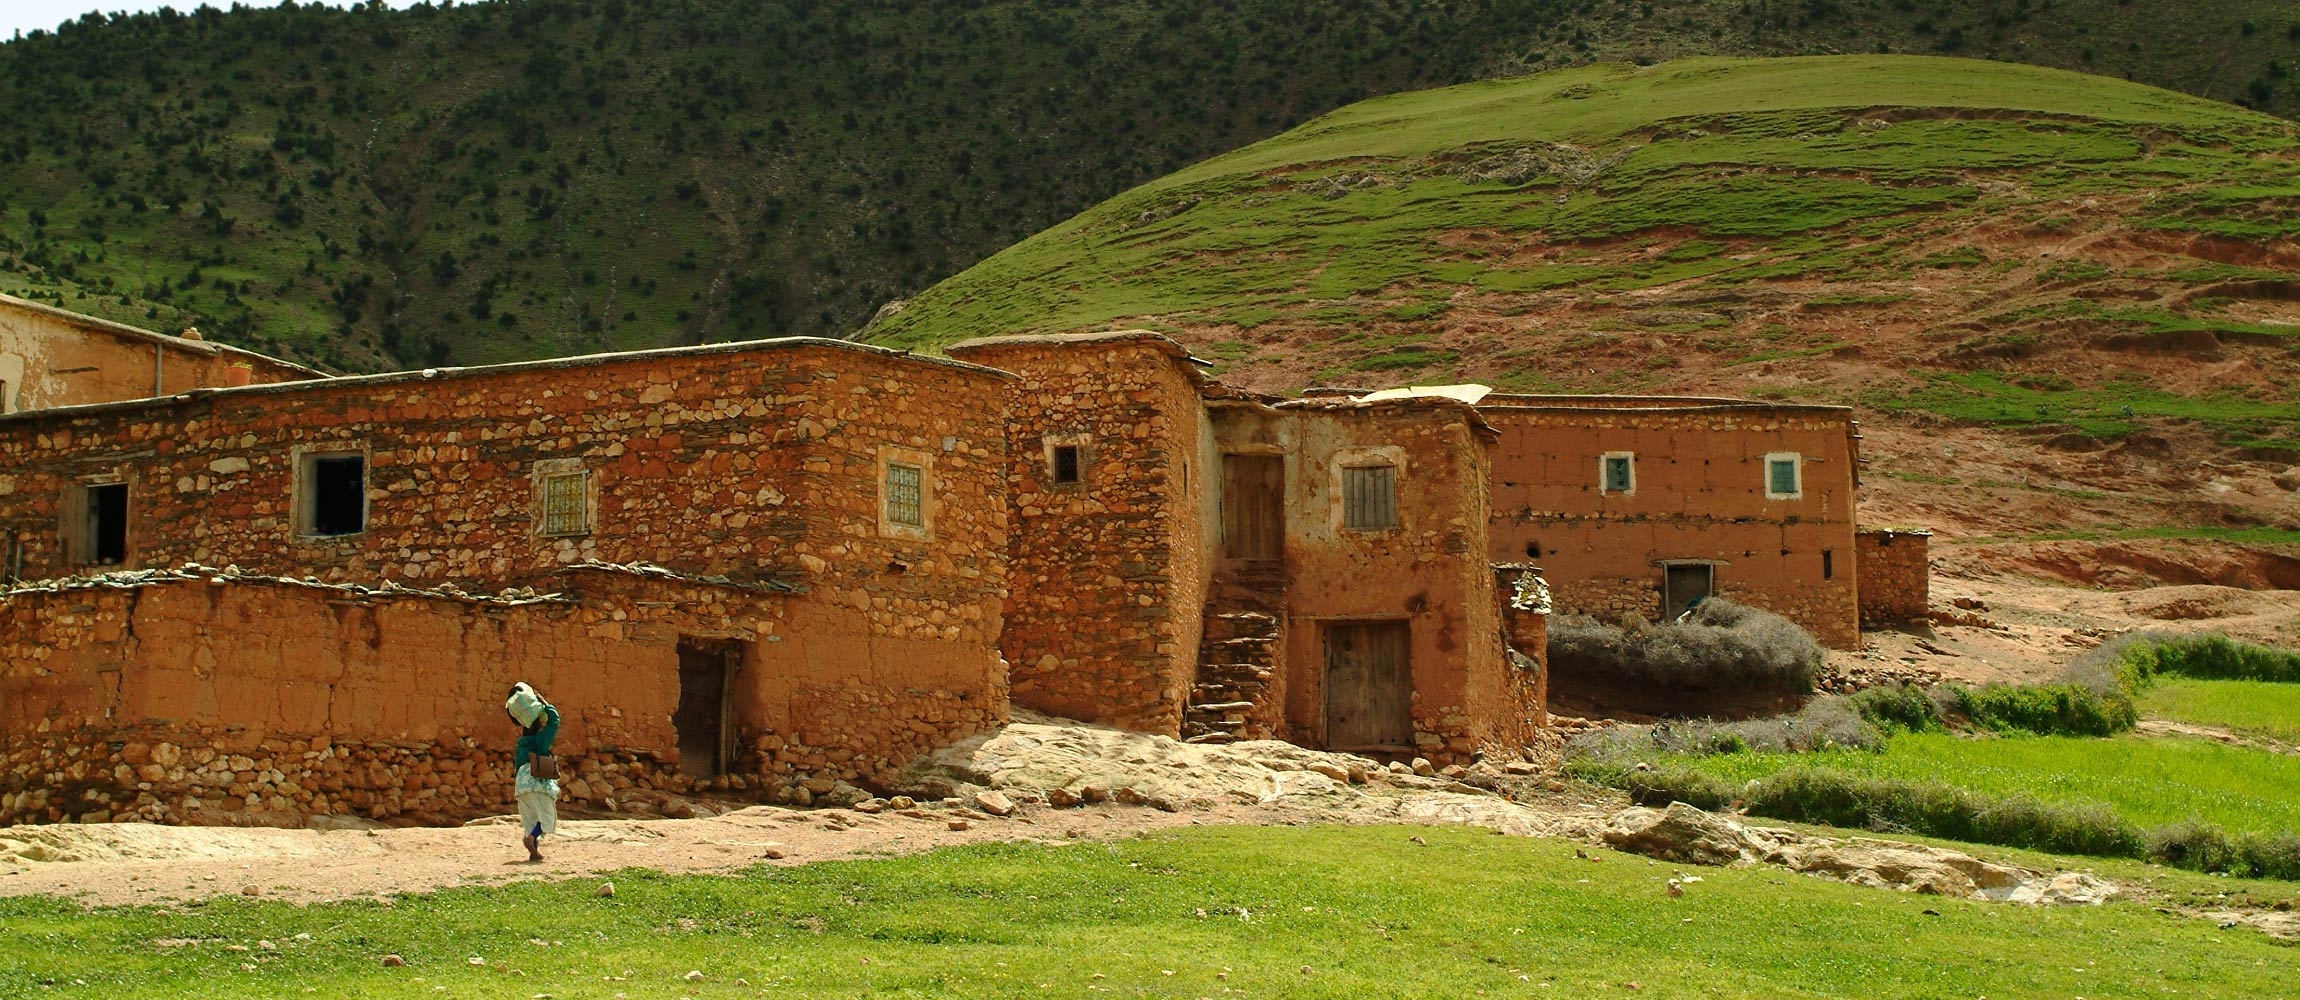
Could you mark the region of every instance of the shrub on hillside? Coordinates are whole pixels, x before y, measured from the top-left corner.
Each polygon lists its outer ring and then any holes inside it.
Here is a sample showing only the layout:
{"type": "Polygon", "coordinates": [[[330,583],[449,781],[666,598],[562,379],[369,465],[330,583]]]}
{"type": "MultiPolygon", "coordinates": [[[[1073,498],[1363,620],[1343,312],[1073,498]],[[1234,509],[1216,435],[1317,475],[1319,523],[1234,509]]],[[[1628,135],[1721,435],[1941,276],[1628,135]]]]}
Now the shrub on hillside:
{"type": "Polygon", "coordinates": [[[1884,732],[1941,730],[1955,725],[2004,733],[2075,736],[2105,736],[2131,729],[2138,721],[2131,695],[2120,687],[2098,689],[2086,684],[2066,682],[2048,685],[1986,685],[1978,688],[1949,684],[1924,688],[1902,685],[1865,689],[1851,696],[1849,702],[1866,721],[1884,732]]]}
{"type": "Polygon", "coordinates": [[[1783,617],[1714,598],[1705,601],[1683,622],[1640,625],[1626,631],[1585,616],[1563,616],[1551,622],[1548,637],[1551,671],[1571,671],[1587,677],[1681,691],[1773,691],[1796,694],[1809,693],[1823,652],[1809,634],[1783,617]]]}
{"type": "Polygon", "coordinates": [[[2137,713],[2130,695],[2121,689],[2102,692],[2078,683],[2045,685],[1988,685],[1977,688],[1948,685],[1957,712],[1977,727],[1999,732],[2026,732],[2040,735],[2105,736],[2132,729],[2137,723],[2137,713]]]}
{"type": "Polygon", "coordinates": [[[1706,719],[1621,728],[1582,735],[1569,744],[1568,754],[1577,758],[1628,763],[1651,758],[1655,753],[1702,755],[1745,752],[1789,753],[1842,748],[1869,748],[1879,744],[1882,736],[1877,727],[1867,723],[1847,698],[1832,695],[1813,699],[1795,714],[1759,719],[1724,722],[1706,719]]]}
{"type": "Polygon", "coordinates": [[[2089,684],[2113,683],[2136,692],[2164,674],[2197,679],[2300,683],[2300,652],[2246,642],[2215,633],[2179,634],[2152,631],[2121,634],[2072,664],[2072,675],[2089,684]]]}

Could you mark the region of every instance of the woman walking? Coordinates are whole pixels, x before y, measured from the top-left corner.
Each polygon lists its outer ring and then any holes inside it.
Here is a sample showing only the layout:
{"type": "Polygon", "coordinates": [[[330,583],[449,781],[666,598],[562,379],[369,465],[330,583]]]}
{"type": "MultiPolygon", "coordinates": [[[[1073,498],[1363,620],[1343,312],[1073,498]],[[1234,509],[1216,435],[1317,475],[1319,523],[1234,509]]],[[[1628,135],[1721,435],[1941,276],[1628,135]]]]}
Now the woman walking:
{"type": "Polygon", "coordinates": [[[519,810],[522,839],[531,863],[541,862],[540,841],[543,836],[556,831],[556,801],[559,794],[557,762],[551,751],[561,719],[558,711],[525,682],[514,684],[504,705],[509,715],[523,730],[514,748],[515,796],[519,810]]]}

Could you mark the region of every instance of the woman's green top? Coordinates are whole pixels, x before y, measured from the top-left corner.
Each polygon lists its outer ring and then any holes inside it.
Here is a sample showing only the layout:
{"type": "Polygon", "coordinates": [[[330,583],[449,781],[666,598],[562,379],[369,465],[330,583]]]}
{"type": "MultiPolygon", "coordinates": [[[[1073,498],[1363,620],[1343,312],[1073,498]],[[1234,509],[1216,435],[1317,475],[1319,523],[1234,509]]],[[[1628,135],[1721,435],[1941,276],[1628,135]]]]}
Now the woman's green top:
{"type": "Polygon", "coordinates": [[[515,744],[514,759],[515,770],[526,765],[531,755],[538,754],[550,755],[560,723],[560,717],[555,707],[546,703],[543,708],[543,715],[540,727],[532,732],[523,732],[515,744]]]}

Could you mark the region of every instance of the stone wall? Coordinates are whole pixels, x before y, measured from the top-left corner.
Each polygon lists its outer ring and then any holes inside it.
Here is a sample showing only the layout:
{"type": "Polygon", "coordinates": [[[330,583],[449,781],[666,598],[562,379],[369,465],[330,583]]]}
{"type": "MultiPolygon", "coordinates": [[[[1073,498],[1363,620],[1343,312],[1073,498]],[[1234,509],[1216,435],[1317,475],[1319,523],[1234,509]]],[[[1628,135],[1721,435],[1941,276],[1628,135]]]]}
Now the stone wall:
{"type": "Polygon", "coordinates": [[[1557,611],[1617,620],[1659,618],[1665,563],[1700,562],[1714,566],[1715,593],[1784,615],[1835,648],[1858,648],[1859,600],[1853,535],[1856,465],[1850,410],[1834,407],[1666,399],[1604,402],[1491,397],[1479,410],[1502,435],[1493,463],[1493,526],[1488,545],[1494,562],[1538,561],[1555,591],[1557,611]],[[1771,453],[1802,455],[1801,494],[1791,498],[1768,497],[1764,459],[1771,453]],[[1601,457],[1609,454],[1633,455],[1634,489],[1617,493],[1600,488],[1601,457]]]}
{"type": "Polygon", "coordinates": [[[1156,334],[1118,333],[978,340],[952,346],[951,356],[1020,374],[1008,394],[1011,583],[1001,647],[1009,664],[1014,704],[1049,713],[1141,731],[1176,734],[1195,667],[1209,568],[1204,557],[1204,493],[1209,472],[1201,460],[1202,411],[1197,382],[1177,344],[1156,334]],[[1052,482],[1051,448],[1080,448],[1079,483],[1052,482]]]}
{"type": "Polygon", "coordinates": [[[1004,431],[997,394],[1010,379],[1002,373],[835,342],[795,340],[551,362],[222,390],[162,401],[0,418],[0,527],[21,579],[59,578],[85,569],[69,559],[60,527],[72,486],[119,481],[128,487],[127,567],[166,567],[195,563],[331,581],[500,586],[580,562],[647,563],[740,581],[793,580],[868,617],[873,632],[989,645],[999,631],[999,593],[1005,584],[1004,431]],[[359,454],[367,458],[367,530],[338,538],[308,535],[298,520],[299,456],[316,452],[359,454]],[[538,474],[546,470],[588,473],[589,530],[556,538],[541,533],[538,474]],[[881,519],[882,480],[890,455],[927,469],[927,528],[916,533],[889,532],[881,519]]]}
{"type": "Polygon", "coordinates": [[[165,335],[0,294],[0,413],[143,398],[247,382],[266,383],[322,377],[316,371],[214,342],[165,335]]]}
{"type": "Polygon", "coordinates": [[[927,655],[926,643],[885,640],[859,672],[851,655],[822,660],[821,603],[806,595],[586,566],[558,576],[551,598],[526,592],[487,597],[163,573],[9,592],[0,658],[0,822],[128,820],[208,824],[302,825],[310,816],[351,815],[386,821],[446,823],[510,809],[510,748],[517,732],[499,707],[512,682],[530,681],[561,709],[565,796],[571,805],[622,811],[659,806],[666,794],[699,788],[802,802],[842,781],[882,782],[914,756],[1005,722],[1004,682],[995,667],[927,655]],[[679,773],[672,715],[679,701],[678,642],[688,636],[736,638],[744,651],[730,713],[745,751],[732,774],[706,780],[679,773]]]}
{"type": "Polygon", "coordinates": [[[1863,529],[1857,533],[1857,569],[1860,585],[1860,617],[1864,623],[1884,623],[1923,620],[1929,608],[1929,530],[1863,529]]]}

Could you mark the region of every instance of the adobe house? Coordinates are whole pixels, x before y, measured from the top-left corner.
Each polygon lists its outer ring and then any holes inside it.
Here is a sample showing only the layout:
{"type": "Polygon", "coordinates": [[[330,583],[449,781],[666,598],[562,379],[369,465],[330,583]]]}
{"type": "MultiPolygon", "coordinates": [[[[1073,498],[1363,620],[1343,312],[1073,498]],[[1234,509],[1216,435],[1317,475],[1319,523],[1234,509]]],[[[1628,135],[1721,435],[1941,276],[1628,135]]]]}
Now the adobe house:
{"type": "Polygon", "coordinates": [[[800,339],[192,391],[157,398],[22,412],[0,417],[0,540],[15,585],[0,634],[0,822],[85,816],[267,823],[330,810],[438,819],[509,801],[504,762],[513,733],[499,706],[512,680],[531,679],[567,714],[560,745],[592,802],[706,784],[804,800],[840,781],[882,780],[917,753],[1004,723],[1007,682],[997,650],[1006,577],[1006,433],[997,403],[1013,376],[977,366],[834,341],[800,339]]]}
{"type": "Polygon", "coordinates": [[[144,398],[208,387],[300,380],[325,377],[318,371],[234,347],[187,336],[172,336],[0,294],[0,412],[144,398]]]}
{"type": "Polygon", "coordinates": [[[1485,747],[1517,747],[1544,719],[1539,645],[1514,658],[1504,641],[1504,609],[1487,556],[1487,465],[1494,436],[1472,407],[1444,398],[1284,401],[1220,387],[1174,341],[1153,332],[1129,332],[976,339],[947,348],[950,356],[1017,373],[1008,395],[1011,589],[1002,641],[1016,704],[1060,715],[1201,740],[1276,737],[1308,745],[1466,761],[1485,747]]]}
{"type": "MultiPolygon", "coordinates": [[[[1586,614],[1612,621],[1672,619],[1694,599],[1714,594],[1786,616],[1831,648],[1859,649],[1866,567],[1855,546],[1858,430],[1847,407],[1708,398],[1494,395],[1479,402],[1480,413],[1501,435],[1493,466],[1493,521],[1488,543],[1494,561],[1527,560],[1541,564],[1559,612],[1586,614]]],[[[1924,572],[1921,546],[1914,572],[1924,572]]]]}

